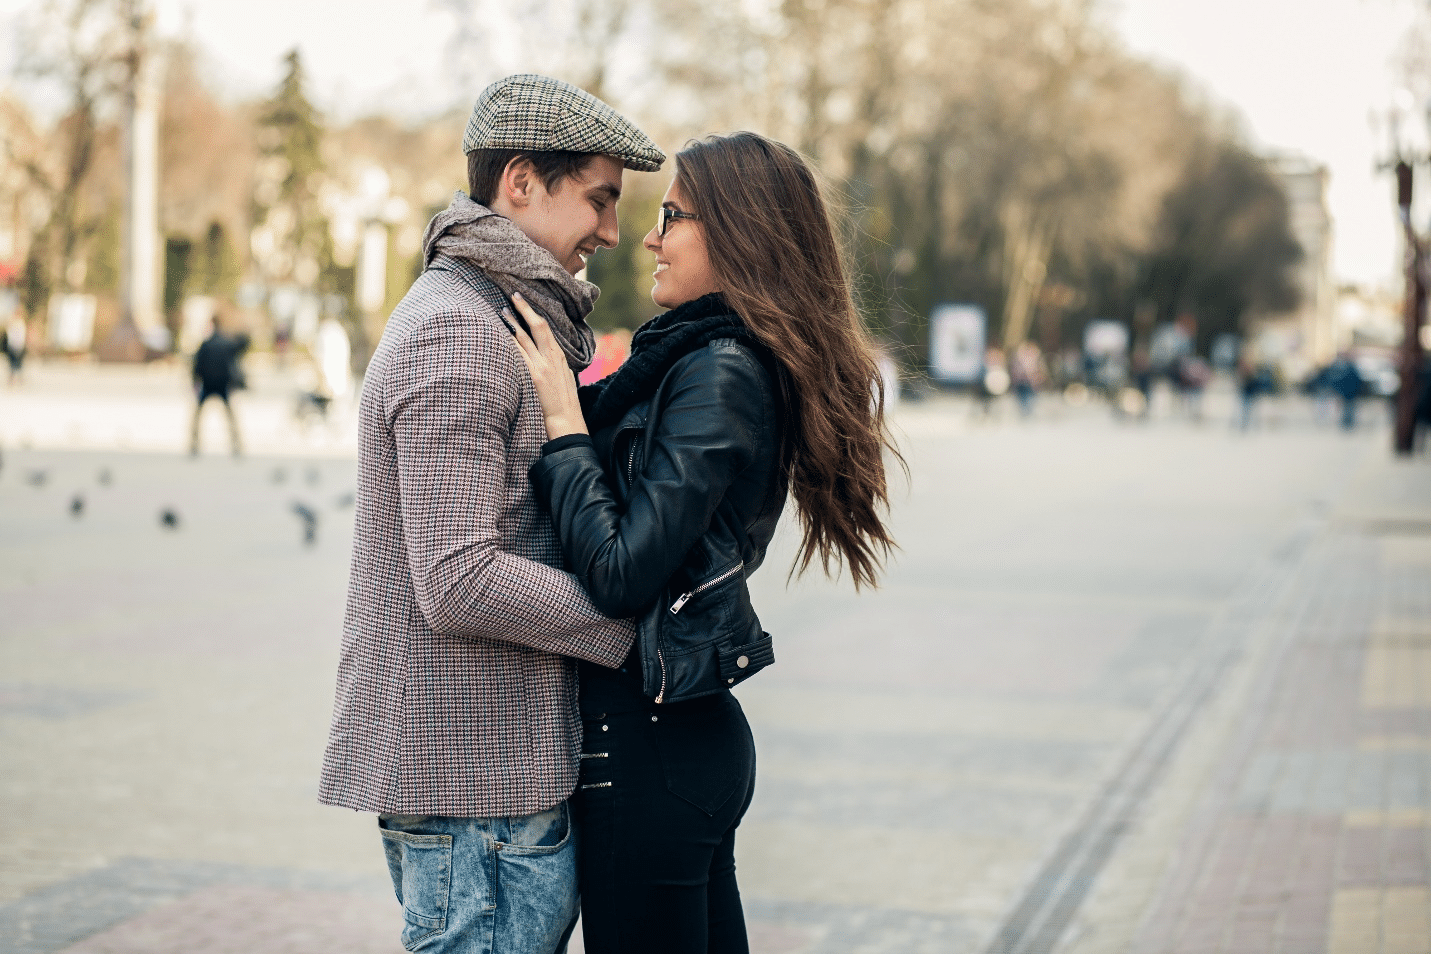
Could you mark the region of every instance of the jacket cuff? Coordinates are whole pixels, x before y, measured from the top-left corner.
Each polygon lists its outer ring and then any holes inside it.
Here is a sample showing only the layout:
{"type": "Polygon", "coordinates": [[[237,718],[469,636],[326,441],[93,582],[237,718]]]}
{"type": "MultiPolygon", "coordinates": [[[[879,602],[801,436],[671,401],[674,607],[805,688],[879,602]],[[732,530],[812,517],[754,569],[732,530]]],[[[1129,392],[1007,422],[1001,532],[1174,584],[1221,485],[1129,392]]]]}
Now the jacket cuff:
{"type": "Polygon", "coordinates": [[[545,457],[571,447],[584,445],[594,447],[593,439],[587,434],[568,434],[546,442],[541,449],[541,456],[545,457]]]}
{"type": "Polygon", "coordinates": [[[543,453],[529,467],[528,476],[538,501],[549,509],[557,472],[568,472],[574,462],[578,468],[591,467],[599,474],[601,470],[594,444],[587,435],[569,435],[549,442],[543,448],[543,453]]]}

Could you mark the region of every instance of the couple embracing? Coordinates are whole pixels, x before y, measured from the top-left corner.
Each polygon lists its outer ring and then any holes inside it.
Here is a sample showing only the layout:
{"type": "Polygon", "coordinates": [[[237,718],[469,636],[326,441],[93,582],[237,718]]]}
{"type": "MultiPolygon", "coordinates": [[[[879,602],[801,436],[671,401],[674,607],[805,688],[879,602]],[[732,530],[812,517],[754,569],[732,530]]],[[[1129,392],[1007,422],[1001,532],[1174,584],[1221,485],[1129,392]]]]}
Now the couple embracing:
{"type": "Polygon", "coordinates": [[[546,77],[519,74],[493,84],[478,98],[464,138],[469,184],[427,227],[424,270],[392,315],[369,366],[361,402],[356,524],[335,706],[319,795],[323,803],[374,813],[404,917],[402,940],[408,951],[544,954],[563,951],[580,909],[587,952],[617,954],[748,951],[734,865],[734,833],[754,794],[755,742],[731,688],[773,662],[773,648],[751,605],[746,580],[760,565],[789,495],[803,530],[798,566],[848,567],[857,584],[872,584],[892,543],[885,524],[884,429],[875,359],[855,311],[828,213],[812,170],[793,149],[748,132],[693,141],[675,158],[675,175],[643,246],[655,255],[654,303],[666,310],[636,331],[629,360],[605,380],[578,390],[573,376],[593,359],[594,337],[586,322],[598,289],[576,277],[595,248],[616,246],[623,170],[658,171],[666,155],[631,122],[583,90],[546,77]]]}

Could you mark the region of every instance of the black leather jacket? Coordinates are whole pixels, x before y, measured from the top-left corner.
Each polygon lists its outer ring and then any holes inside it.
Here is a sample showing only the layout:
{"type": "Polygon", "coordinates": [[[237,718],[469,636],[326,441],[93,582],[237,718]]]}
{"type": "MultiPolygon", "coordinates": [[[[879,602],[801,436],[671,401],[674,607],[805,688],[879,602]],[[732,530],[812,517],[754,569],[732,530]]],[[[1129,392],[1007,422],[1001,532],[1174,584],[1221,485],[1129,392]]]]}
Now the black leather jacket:
{"type": "Polygon", "coordinates": [[[652,397],[630,408],[616,424],[589,437],[562,438],[549,443],[530,473],[538,499],[548,503],[569,568],[579,576],[599,610],[611,616],[636,618],[643,693],[658,703],[682,701],[723,691],[773,662],[773,647],[750,602],[746,579],[763,560],[787,495],[774,381],[752,349],[732,339],[719,339],[680,358],[662,380],[652,397]]]}

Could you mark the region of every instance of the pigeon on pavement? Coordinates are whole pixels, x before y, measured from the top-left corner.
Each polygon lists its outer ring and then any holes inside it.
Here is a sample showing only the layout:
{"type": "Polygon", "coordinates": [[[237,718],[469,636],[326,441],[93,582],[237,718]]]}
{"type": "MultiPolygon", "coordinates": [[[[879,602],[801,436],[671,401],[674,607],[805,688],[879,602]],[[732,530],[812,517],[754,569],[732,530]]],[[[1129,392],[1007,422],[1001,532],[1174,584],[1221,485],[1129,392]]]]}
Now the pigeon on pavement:
{"type": "Polygon", "coordinates": [[[316,541],[318,517],[316,512],[305,504],[299,501],[294,501],[291,506],[291,511],[298,516],[303,526],[305,545],[313,545],[316,541]]]}

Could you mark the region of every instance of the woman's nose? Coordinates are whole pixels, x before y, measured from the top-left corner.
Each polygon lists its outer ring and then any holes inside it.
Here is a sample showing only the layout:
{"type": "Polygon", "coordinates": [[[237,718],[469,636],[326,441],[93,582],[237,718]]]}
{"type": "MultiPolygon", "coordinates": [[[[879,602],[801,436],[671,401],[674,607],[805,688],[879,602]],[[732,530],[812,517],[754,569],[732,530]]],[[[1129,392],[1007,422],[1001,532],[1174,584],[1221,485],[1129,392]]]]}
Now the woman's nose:
{"type": "Polygon", "coordinates": [[[643,247],[654,252],[659,251],[661,244],[660,236],[654,226],[643,238],[643,247]]]}

